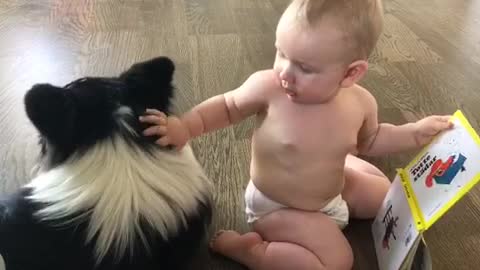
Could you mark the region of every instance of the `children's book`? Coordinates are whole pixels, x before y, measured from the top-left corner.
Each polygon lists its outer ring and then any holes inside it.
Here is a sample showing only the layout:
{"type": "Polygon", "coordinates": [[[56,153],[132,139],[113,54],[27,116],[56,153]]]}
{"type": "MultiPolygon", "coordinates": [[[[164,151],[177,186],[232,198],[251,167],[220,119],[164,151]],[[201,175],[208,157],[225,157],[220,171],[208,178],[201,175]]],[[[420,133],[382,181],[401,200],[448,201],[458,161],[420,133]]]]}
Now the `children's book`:
{"type": "Polygon", "coordinates": [[[480,138],[461,111],[457,111],[452,117],[453,129],[441,133],[414,158],[405,168],[397,169],[397,173],[378,213],[372,224],[373,237],[379,268],[382,270],[431,269],[429,254],[422,234],[431,227],[458,201],[480,181],[480,138]]]}

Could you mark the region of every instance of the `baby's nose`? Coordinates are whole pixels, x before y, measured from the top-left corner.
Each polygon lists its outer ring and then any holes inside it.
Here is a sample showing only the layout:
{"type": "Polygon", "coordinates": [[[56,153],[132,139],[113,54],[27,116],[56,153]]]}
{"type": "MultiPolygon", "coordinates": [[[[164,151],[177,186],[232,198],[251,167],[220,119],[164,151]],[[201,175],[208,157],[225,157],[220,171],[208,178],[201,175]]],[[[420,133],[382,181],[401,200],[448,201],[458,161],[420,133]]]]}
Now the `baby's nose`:
{"type": "Polygon", "coordinates": [[[283,82],[288,83],[290,85],[294,84],[295,80],[293,75],[291,71],[288,69],[284,69],[280,74],[280,78],[282,81],[283,82]]]}

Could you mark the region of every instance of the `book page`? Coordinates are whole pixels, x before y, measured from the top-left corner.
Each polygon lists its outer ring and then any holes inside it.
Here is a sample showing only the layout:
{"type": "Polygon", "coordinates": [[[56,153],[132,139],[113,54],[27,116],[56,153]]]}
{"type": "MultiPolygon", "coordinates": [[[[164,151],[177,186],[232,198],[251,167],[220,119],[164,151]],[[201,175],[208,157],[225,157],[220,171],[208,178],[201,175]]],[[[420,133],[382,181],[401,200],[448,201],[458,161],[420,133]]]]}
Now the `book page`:
{"type": "Polygon", "coordinates": [[[417,241],[420,235],[415,226],[408,202],[399,176],[397,175],[392,184],[372,225],[372,233],[378,262],[380,270],[398,270],[412,247],[417,241]]]}
{"type": "MultiPolygon", "coordinates": [[[[408,253],[403,263],[400,268],[400,270],[412,270],[413,267],[412,266],[416,257],[417,257],[419,251],[421,247],[420,243],[422,242],[422,237],[417,237],[414,244],[408,253]]],[[[420,269],[415,269],[418,270],[422,270],[420,269]]]]}
{"type": "Polygon", "coordinates": [[[418,237],[417,242],[411,250],[407,257],[407,258],[401,268],[401,270],[432,270],[432,265],[430,252],[428,246],[427,246],[423,237],[418,237]]]}
{"type": "Polygon", "coordinates": [[[480,174],[480,148],[466,129],[462,125],[458,119],[454,120],[454,129],[445,132],[437,137],[422,153],[417,161],[412,163],[404,169],[409,178],[414,193],[418,208],[422,214],[425,224],[426,229],[447,210],[446,209],[452,206],[454,200],[458,200],[461,195],[460,192],[468,187],[480,174]]]}

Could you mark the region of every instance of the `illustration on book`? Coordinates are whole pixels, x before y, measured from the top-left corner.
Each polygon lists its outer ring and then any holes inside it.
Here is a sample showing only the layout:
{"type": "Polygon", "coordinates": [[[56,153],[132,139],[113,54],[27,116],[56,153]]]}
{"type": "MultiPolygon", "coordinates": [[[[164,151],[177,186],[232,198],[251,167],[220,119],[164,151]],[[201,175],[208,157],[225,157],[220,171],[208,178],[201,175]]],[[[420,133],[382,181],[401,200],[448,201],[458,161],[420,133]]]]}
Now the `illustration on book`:
{"type": "Polygon", "coordinates": [[[444,162],[440,159],[436,160],[433,164],[429,173],[425,181],[425,185],[432,188],[434,180],[438,185],[439,184],[449,185],[460,170],[465,172],[465,167],[463,166],[466,160],[465,156],[461,154],[453,154],[444,162]]]}
{"type": "Polygon", "coordinates": [[[383,248],[390,249],[389,240],[390,242],[390,237],[393,237],[394,240],[396,240],[395,232],[394,231],[395,227],[397,227],[397,222],[399,217],[392,214],[392,205],[389,205],[389,206],[384,217],[382,222],[385,226],[385,233],[383,239],[383,248]]]}
{"type": "Polygon", "coordinates": [[[399,269],[401,265],[415,241],[418,237],[419,233],[415,228],[414,220],[411,214],[408,202],[404,194],[401,178],[397,175],[388,192],[381,208],[377,216],[372,225],[373,238],[380,269],[399,269]]]}

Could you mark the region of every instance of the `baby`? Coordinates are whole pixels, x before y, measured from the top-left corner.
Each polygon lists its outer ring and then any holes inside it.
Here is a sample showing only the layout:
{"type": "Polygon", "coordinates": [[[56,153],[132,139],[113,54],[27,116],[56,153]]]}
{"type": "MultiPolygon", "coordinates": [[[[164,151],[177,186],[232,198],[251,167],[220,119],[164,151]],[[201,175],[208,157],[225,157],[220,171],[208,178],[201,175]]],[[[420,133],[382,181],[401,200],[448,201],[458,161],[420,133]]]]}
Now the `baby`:
{"type": "Polygon", "coordinates": [[[272,69],[255,72],[237,89],[208,99],[180,117],[168,116],[156,110],[148,110],[140,120],[153,125],[143,132],[147,136],[159,135],[158,144],[182,147],[191,139],[211,131],[235,124],[255,114],[257,124],[252,140],[251,178],[245,193],[246,215],[254,231],[241,235],[234,231],[221,231],[212,239],[211,249],[255,270],[307,269],[350,269],[353,264],[352,250],[342,231],[350,218],[374,218],[391,183],[380,170],[355,156],[359,154],[374,156],[425,146],[439,132],[452,127],[449,116],[431,116],[414,123],[397,126],[377,122],[377,105],[374,97],[357,83],[366,73],[368,66],[367,59],[374,48],[382,29],[382,6],[380,0],[293,0],[281,17],[276,30],[276,58],[272,69]]]}

